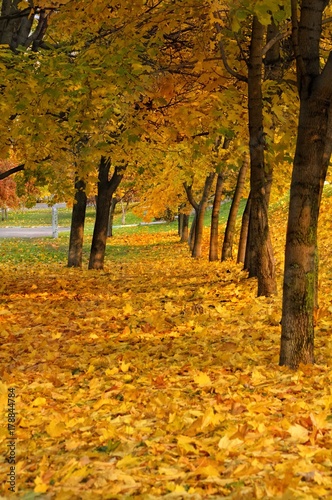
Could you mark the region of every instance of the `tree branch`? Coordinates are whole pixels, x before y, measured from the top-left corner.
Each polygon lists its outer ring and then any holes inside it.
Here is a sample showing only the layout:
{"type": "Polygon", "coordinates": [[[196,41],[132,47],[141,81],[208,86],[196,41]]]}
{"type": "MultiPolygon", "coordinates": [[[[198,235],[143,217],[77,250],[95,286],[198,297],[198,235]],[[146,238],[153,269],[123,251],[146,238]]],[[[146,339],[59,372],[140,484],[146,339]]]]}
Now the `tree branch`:
{"type": "Polygon", "coordinates": [[[332,79],[332,52],[330,52],[326,63],[323,69],[321,74],[316,79],[314,83],[312,91],[312,95],[322,100],[332,101],[332,87],[331,83],[332,79]]]}
{"type": "Polygon", "coordinates": [[[0,173],[0,180],[2,180],[16,173],[17,172],[24,170],[25,166],[26,165],[22,164],[8,170],[4,172],[0,173]]]}
{"type": "Polygon", "coordinates": [[[195,199],[194,199],[192,191],[192,185],[188,185],[187,182],[184,182],[183,185],[186,192],[187,196],[189,202],[195,210],[196,212],[199,208],[199,206],[195,199]]]}

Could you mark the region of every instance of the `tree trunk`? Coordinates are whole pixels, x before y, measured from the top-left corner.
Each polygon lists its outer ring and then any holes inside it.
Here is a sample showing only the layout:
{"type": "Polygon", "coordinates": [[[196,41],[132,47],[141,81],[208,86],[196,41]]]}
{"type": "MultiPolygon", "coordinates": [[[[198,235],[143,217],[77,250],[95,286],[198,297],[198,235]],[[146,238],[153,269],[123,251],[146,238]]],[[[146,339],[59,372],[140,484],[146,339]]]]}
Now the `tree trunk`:
{"type": "Polygon", "coordinates": [[[191,226],[188,241],[189,248],[191,252],[193,251],[195,239],[197,217],[198,219],[199,204],[195,201],[192,190],[192,184],[188,185],[185,181],[183,184],[187,197],[190,204],[193,207],[195,211],[194,217],[191,226]]]}
{"type": "Polygon", "coordinates": [[[249,276],[258,276],[258,296],[269,296],[276,293],[275,269],[272,245],[270,238],[268,219],[268,207],[266,197],[266,179],[264,155],[265,143],[263,125],[263,105],[261,84],[262,78],[262,52],[264,37],[264,27],[254,15],[252,27],[252,34],[248,67],[248,98],[251,174],[250,178],[251,196],[251,201],[248,249],[251,254],[249,272],[249,276]]]}
{"type": "Polygon", "coordinates": [[[117,204],[120,200],[119,198],[112,196],[111,202],[110,205],[109,217],[108,222],[107,237],[112,237],[113,235],[113,224],[114,220],[115,210],[117,204]]]}
{"type": "Polygon", "coordinates": [[[181,237],[181,242],[188,242],[189,232],[189,214],[183,214],[183,219],[181,237]]]}
{"type": "Polygon", "coordinates": [[[223,244],[222,251],[221,261],[224,261],[228,259],[232,259],[232,251],[234,235],[236,226],[236,222],[237,216],[245,181],[246,174],[248,169],[249,163],[248,159],[246,158],[243,163],[241,167],[238,175],[237,182],[231,206],[227,222],[223,244]]]}
{"type": "Polygon", "coordinates": [[[320,55],[319,44],[321,35],[322,15],[325,5],[323,1],[302,0],[300,23],[297,27],[297,6],[294,2],[292,15],[293,21],[294,51],[297,57],[297,71],[300,99],[300,110],[297,141],[292,177],[285,254],[285,265],[283,291],[282,331],[280,353],[280,364],[295,369],[302,363],[306,364],[314,362],[314,312],[317,289],[317,225],[322,191],[331,155],[332,135],[332,85],[332,56],[331,52],[323,71],[320,70],[320,55]]]}
{"type": "Polygon", "coordinates": [[[36,9],[32,10],[28,7],[24,9],[18,7],[20,0],[3,0],[1,5],[0,28],[0,44],[9,46],[14,52],[20,46],[27,47],[32,46],[32,50],[38,50],[39,46],[42,46],[47,27],[49,13],[42,9],[36,9]]]}
{"type": "Polygon", "coordinates": [[[88,268],[98,270],[103,269],[106,248],[107,232],[111,200],[112,196],[122,180],[123,174],[116,166],[111,178],[109,180],[109,173],[111,165],[110,158],[106,158],[102,157],[99,165],[98,186],[98,191],[95,223],[90,254],[89,264],[88,268]]]}
{"type": "Polygon", "coordinates": [[[218,173],[217,180],[213,205],[211,219],[210,244],[209,261],[214,261],[218,260],[218,244],[219,222],[219,215],[222,195],[223,189],[223,182],[224,178],[222,173],[218,173]]]}
{"type": "Polygon", "coordinates": [[[129,202],[124,203],[123,199],[120,199],[121,205],[122,214],[121,219],[121,224],[124,225],[126,224],[126,214],[129,206],[129,202]]]}
{"type": "Polygon", "coordinates": [[[247,245],[248,231],[250,215],[251,198],[250,193],[243,213],[242,220],[240,235],[238,249],[237,263],[244,263],[245,261],[246,247],[247,245]]]}
{"type": "Polygon", "coordinates": [[[203,193],[198,209],[196,221],[195,234],[194,246],[192,252],[192,257],[197,258],[201,258],[202,248],[202,243],[204,223],[204,217],[207,206],[209,196],[214,178],[215,178],[215,172],[211,172],[206,178],[203,193]]]}
{"type": "Polygon", "coordinates": [[[179,207],[178,216],[178,234],[181,238],[183,227],[183,220],[184,214],[180,212],[181,208],[182,207],[179,207]]]}
{"type": "Polygon", "coordinates": [[[191,252],[193,251],[195,239],[196,225],[197,215],[197,211],[195,210],[194,216],[192,222],[189,235],[188,242],[189,248],[191,252]]]}
{"type": "Polygon", "coordinates": [[[86,186],[84,180],[76,178],[75,183],[75,195],[72,213],[69,247],[68,256],[68,267],[73,267],[78,268],[82,267],[83,242],[85,218],[86,213],[87,197],[85,191],[86,186]]]}

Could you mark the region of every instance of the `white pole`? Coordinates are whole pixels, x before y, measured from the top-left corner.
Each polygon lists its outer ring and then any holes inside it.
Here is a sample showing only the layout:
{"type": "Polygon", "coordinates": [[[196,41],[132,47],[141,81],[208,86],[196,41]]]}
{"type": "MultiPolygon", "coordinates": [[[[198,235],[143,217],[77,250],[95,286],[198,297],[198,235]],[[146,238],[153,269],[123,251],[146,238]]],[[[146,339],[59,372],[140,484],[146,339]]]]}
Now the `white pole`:
{"type": "Polygon", "coordinates": [[[55,205],[53,206],[52,207],[52,234],[53,238],[58,238],[58,213],[57,206],[55,205]]]}

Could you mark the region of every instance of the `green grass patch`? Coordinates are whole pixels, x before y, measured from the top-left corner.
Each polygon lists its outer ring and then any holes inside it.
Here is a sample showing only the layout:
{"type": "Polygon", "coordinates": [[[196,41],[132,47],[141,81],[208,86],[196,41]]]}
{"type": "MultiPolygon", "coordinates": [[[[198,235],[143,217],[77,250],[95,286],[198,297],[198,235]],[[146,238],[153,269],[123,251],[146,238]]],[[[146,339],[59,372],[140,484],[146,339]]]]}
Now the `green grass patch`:
{"type": "MultiPolygon", "coordinates": [[[[0,263],[14,266],[22,264],[33,265],[38,263],[59,264],[66,266],[69,242],[69,232],[67,233],[59,233],[59,237],[55,239],[50,237],[40,238],[0,238],[0,263]]],[[[118,261],[136,260],[151,250],[151,245],[135,247],[125,240],[125,236],[137,235],[139,237],[148,234],[170,233],[177,235],[177,220],[172,222],[159,224],[130,226],[132,224],[140,224],[142,220],[130,211],[126,216],[127,227],[116,227],[113,232],[114,236],[107,241],[106,258],[118,261]]],[[[51,226],[51,208],[44,209],[10,212],[8,221],[1,222],[0,227],[13,226],[29,227],[51,226]]],[[[87,211],[83,252],[83,267],[87,266],[91,243],[95,213],[95,207],[88,207],[87,211]]],[[[70,227],[71,215],[71,210],[62,207],[59,211],[59,225],[63,227],[70,227]]],[[[230,207],[230,201],[221,206],[220,215],[221,233],[227,220],[230,207]]],[[[209,227],[211,218],[211,209],[208,209],[205,215],[205,226],[209,227]]],[[[121,225],[121,212],[115,215],[114,226],[121,225]]],[[[240,205],[239,216],[241,216],[245,206],[246,200],[242,200],[240,205]]],[[[190,216],[190,223],[194,217],[190,216]]]]}

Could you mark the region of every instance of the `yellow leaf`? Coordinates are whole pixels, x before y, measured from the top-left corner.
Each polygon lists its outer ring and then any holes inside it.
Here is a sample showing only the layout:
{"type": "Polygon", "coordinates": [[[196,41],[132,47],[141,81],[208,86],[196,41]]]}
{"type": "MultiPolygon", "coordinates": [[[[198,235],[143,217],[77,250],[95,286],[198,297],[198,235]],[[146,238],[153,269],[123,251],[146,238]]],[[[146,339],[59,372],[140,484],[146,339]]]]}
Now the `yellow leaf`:
{"type": "Polygon", "coordinates": [[[48,486],[40,477],[36,477],[34,481],[35,485],[34,492],[37,493],[44,493],[47,491],[48,487],[48,486]]]}
{"type": "Polygon", "coordinates": [[[240,438],[231,439],[226,435],[219,440],[218,447],[221,449],[225,449],[229,450],[230,449],[235,448],[240,445],[244,443],[243,442],[240,438]]]}
{"type": "Polygon", "coordinates": [[[124,306],[123,311],[123,312],[125,315],[129,315],[132,314],[133,310],[132,304],[128,303],[124,306]]]}
{"type": "Polygon", "coordinates": [[[127,455],[122,459],[117,462],[116,467],[122,469],[120,468],[125,468],[130,467],[136,464],[139,460],[139,458],[135,457],[134,457],[131,455],[127,455]]]}
{"type": "Polygon", "coordinates": [[[215,477],[220,475],[218,469],[211,465],[207,465],[209,466],[203,466],[198,468],[195,472],[197,474],[208,477],[215,477]]]}
{"type": "Polygon", "coordinates": [[[35,407],[44,406],[46,403],[46,398],[42,397],[38,397],[32,402],[32,406],[35,407]]]}
{"type": "Polygon", "coordinates": [[[198,386],[202,387],[211,386],[212,384],[211,380],[209,376],[203,372],[199,372],[198,375],[194,376],[194,381],[198,386]]]}
{"type": "Polygon", "coordinates": [[[67,451],[71,451],[75,450],[80,446],[82,445],[82,441],[81,440],[77,440],[74,439],[66,441],[65,446],[65,447],[67,451]]]}
{"type": "Polygon", "coordinates": [[[130,365],[130,363],[125,363],[123,360],[120,367],[120,368],[122,372],[126,373],[127,372],[128,372],[130,365]]]}
{"type": "Polygon", "coordinates": [[[120,370],[116,367],[115,367],[111,369],[106,369],[105,372],[106,375],[111,376],[117,374],[119,371],[120,370]]]}
{"type": "Polygon", "coordinates": [[[111,405],[113,404],[111,400],[107,398],[102,398],[96,402],[93,406],[94,409],[97,410],[103,406],[106,405],[111,405]]]}
{"type": "Polygon", "coordinates": [[[60,420],[52,420],[46,428],[46,431],[49,435],[50,436],[55,438],[61,436],[65,429],[65,425],[64,423],[59,421],[60,420]]]}
{"type": "Polygon", "coordinates": [[[298,424],[294,425],[290,426],[287,431],[289,432],[293,440],[299,441],[301,443],[307,442],[309,433],[307,429],[302,426],[298,424]]]}

